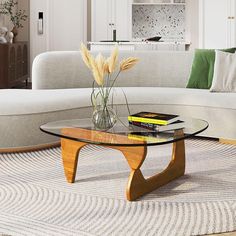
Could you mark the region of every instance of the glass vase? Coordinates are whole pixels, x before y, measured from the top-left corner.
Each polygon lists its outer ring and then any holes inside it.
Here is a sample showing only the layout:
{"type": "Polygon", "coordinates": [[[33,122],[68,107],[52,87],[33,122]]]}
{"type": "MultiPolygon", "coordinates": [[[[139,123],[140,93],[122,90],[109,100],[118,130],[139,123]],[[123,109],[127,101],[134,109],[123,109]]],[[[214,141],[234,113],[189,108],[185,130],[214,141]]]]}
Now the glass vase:
{"type": "Polygon", "coordinates": [[[113,127],[117,121],[117,117],[115,112],[113,108],[109,106],[97,106],[99,107],[95,108],[92,117],[92,119],[95,129],[100,130],[104,130],[104,131],[109,129],[113,127]]]}

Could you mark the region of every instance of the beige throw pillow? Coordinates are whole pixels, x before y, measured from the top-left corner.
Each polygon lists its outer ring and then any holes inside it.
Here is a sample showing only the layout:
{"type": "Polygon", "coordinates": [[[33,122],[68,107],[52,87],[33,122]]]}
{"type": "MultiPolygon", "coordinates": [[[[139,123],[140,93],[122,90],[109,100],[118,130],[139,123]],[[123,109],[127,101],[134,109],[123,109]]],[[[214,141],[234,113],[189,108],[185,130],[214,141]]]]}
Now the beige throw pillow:
{"type": "Polygon", "coordinates": [[[216,50],[215,64],[214,67],[214,74],[211,88],[210,89],[211,92],[236,92],[236,54],[228,53],[216,50]]]}

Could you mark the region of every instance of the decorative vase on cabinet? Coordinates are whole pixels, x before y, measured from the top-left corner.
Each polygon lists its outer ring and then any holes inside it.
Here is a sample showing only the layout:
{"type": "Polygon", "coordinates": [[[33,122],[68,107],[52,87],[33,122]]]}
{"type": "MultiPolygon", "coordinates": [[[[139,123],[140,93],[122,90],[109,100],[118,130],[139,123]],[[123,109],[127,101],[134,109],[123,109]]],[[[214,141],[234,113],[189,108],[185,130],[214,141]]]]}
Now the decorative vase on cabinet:
{"type": "Polygon", "coordinates": [[[18,31],[17,27],[14,26],[11,32],[13,33],[13,43],[16,43],[17,39],[18,31]]]}

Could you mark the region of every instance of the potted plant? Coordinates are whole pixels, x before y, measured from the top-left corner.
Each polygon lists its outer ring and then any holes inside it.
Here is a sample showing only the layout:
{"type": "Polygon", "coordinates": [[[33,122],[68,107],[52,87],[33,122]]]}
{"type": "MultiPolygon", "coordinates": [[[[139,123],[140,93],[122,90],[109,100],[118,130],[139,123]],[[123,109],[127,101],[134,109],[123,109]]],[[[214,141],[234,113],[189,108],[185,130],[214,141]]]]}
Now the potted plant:
{"type": "Polygon", "coordinates": [[[13,25],[13,28],[11,32],[14,34],[14,38],[13,41],[15,42],[17,34],[18,34],[18,30],[19,28],[23,28],[22,21],[24,21],[26,20],[28,16],[25,14],[25,10],[17,10],[17,8],[18,2],[14,0],[8,0],[3,3],[2,4],[0,11],[0,14],[9,15],[10,17],[10,19],[13,25]]]}

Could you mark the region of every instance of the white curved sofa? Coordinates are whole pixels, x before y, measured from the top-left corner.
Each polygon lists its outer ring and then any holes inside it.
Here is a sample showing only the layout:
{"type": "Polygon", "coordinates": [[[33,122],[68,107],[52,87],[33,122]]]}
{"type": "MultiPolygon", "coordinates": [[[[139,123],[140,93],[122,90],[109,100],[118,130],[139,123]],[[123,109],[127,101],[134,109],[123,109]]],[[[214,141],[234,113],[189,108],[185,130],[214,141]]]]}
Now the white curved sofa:
{"type": "MultiPolygon", "coordinates": [[[[80,52],[48,52],[38,56],[33,63],[32,82],[33,90],[0,90],[0,125],[1,137],[0,150],[11,149],[15,149],[24,147],[39,146],[46,144],[53,143],[59,139],[43,133],[39,129],[40,125],[50,121],[75,118],[81,118],[90,117],[92,112],[90,101],[91,85],[93,80],[90,72],[82,61],[80,52]]],[[[130,52],[122,52],[119,58],[130,56],[135,56],[141,59],[136,67],[120,76],[117,82],[116,95],[115,103],[118,105],[119,116],[128,116],[121,86],[127,97],[132,112],[146,110],[176,114],[204,119],[209,122],[209,128],[200,135],[209,137],[229,139],[236,139],[236,93],[212,93],[207,90],[185,88],[187,83],[192,64],[193,56],[193,52],[140,52],[134,51],[130,52]]]]}

